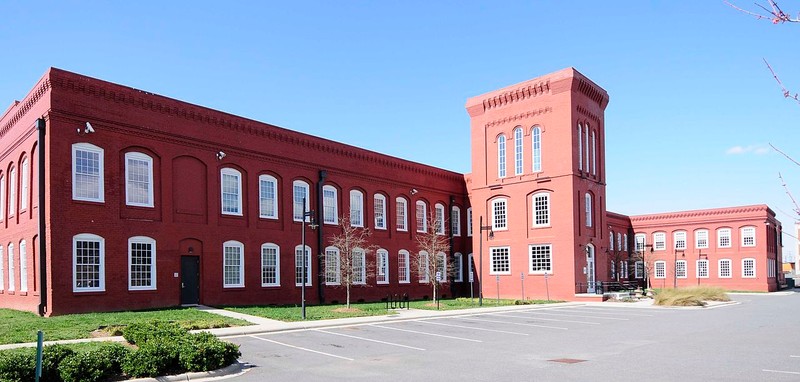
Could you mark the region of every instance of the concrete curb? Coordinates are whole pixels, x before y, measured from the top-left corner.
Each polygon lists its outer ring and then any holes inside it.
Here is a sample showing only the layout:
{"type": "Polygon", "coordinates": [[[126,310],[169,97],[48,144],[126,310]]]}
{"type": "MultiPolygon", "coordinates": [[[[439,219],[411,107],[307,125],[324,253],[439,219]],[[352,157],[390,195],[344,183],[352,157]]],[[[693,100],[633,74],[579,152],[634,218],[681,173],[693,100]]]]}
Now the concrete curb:
{"type": "Polygon", "coordinates": [[[141,382],[168,382],[191,381],[199,381],[221,379],[229,378],[243,374],[249,370],[250,365],[238,362],[220,369],[204,372],[192,372],[168,376],[161,376],[153,378],[147,378],[133,379],[128,381],[141,382]]]}

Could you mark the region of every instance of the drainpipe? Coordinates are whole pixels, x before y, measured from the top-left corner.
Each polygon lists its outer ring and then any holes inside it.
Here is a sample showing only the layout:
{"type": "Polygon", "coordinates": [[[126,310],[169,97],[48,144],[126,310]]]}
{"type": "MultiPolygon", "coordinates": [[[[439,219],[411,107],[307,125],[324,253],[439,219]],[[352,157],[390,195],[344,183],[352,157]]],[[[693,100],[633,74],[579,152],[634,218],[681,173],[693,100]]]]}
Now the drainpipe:
{"type": "Polygon", "coordinates": [[[323,246],[323,227],[324,225],[321,216],[323,216],[323,189],[324,183],[327,177],[327,170],[319,170],[319,180],[317,184],[317,206],[316,211],[317,237],[318,257],[317,255],[318,272],[317,279],[319,304],[325,304],[324,276],[324,272],[320,271],[324,269],[323,258],[322,253],[324,253],[323,246]]]}
{"type": "MultiPolygon", "coordinates": [[[[452,214],[455,203],[455,196],[451,195],[450,197],[449,210],[449,217],[448,221],[450,222],[449,233],[449,257],[451,257],[450,265],[454,264],[455,258],[453,250],[454,244],[454,237],[452,228],[453,226],[453,214],[452,214]]],[[[456,289],[454,280],[450,280],[450,294],[452,298],[454,294],[456,289]]],[[[463,255],[462,253],[462,269],[463,267],[463,255]]],[[[463,275],[463,268],[461,271],[463,275]]],[[[441,223],[444,224],[444,222],[441,223]]]]}
{"type": "Polygon", "coordinates": [[[38,155],[38,215],[39,261],[40,267],[39,271],[40,279],[40,300],[38,308],[38,314],[43,317],[47,312],[47,306],[48,302],[47,293],[48,293],[47,286],[46,228],[45,209],[45,187],[46,153],[45,146],[46,124],[43,118],[36,119],[36,128],[38,131],[38,139],[37,143],[38,155]]]}

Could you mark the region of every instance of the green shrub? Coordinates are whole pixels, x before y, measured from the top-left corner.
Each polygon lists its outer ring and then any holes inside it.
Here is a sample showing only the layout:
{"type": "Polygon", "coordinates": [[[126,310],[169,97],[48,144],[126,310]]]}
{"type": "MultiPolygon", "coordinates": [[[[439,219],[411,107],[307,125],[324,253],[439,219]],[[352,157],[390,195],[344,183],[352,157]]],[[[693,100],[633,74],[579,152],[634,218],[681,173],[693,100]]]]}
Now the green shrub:
{"type": "Polygon", "coordinates": [[[89,382],[100,381],[122,373],[121,362],[130,351],[122,345],[117,343],[107,343],[96,349],[80,353],[73,354],[62,361],[59,368],[61,378],[66,382],[89,382]]]}
{"type": "Polygon", "coordinates": [[[179,372],[183,371],[179,366],[178,358],[180,349],[180,342],[173,338],[162,337],[158,338],[151,338],[146,341],[140,343],[138,350],[127,355],[122,363],[122,371],[127,375],[131,377],[154,377],[167,374],[169,372],[179,372]]]}
{"type": "MultiPolygon", "coordinates": [[[[31,381],[35,380],[36,357],[36,348],[27,348],[0,352],[0,381],[31,381]]],[[[51,345],[43,348],[42,361],[42,374],[40,380],[42,382],[62,382],[58,369],[62,360],[72,355],[74,351],[62,345],[51,345]]]]}
{"type": "Polygon", "coordinates": [[[657,290],[655,295],[654,304],[665,306],[704,306],[706,301],[729,301],[726,291],[722,288],[710,286],[701,286],[697,287],[687,287],[672,289],[663,289],[657,290]]]}
{"type": "Polygon", "coordinates": [[[206,371],[218,369],[231,364],[236,361],[240,355],[237,345],[223,341],[217,338],[213,334],[202,332],[204,333],[191,334],[182,342],[180,350],[179,361],[182,368],[188,371],[206,371]]]}
{"type": "Polygon", "coordinates": [[[73,350],[63,345],[54,345],[46,346],[43,348],[42,361],[42,373],[40,381],[43,382],[61,382],[62,380],[59,370],[60,366],[64,359],[68,358],[75,353],[73,350]]]}
{"type": "Polygon", "coordinates": [[[137,323],[130,325],[123,330],[123,336],[130,344],[142,344],[153,338],[170,339],[179,339],[186,335],[187,330],[175,323],[160,321],[150,321],[152,322],[137,323]]]}

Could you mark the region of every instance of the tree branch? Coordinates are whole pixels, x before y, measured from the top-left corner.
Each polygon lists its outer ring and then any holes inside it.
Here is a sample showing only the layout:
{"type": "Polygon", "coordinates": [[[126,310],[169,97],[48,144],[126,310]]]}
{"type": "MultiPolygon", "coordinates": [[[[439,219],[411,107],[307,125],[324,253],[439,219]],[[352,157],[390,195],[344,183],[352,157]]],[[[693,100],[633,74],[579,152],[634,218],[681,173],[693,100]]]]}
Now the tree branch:
{"type": "Polygon", "coordinates": [[[800,104],[800,94],[796,93],[793,96],[791,93],[783,84],[771,66],[766,59],[763,59],[765,63],[770,71],[773,77],[777,82],[781,88],[783,94],[785,98],[793,99],[800,104]]]}
{"type": "Polygon", "coordinates": [[[800,23],[800,16],[793,18],[782,10],[775,0],[766,0],[770,7],[770,9],[758,3],[753,3],[758,7],[762,9],[766,14],[758,13],[743,9],[725,0],[723,2],[729,6],[739,11],[755,17],[759,20],[764,19],[769,20],[774,24],[780,24],[788,22],[791,23],[800,23]]]}

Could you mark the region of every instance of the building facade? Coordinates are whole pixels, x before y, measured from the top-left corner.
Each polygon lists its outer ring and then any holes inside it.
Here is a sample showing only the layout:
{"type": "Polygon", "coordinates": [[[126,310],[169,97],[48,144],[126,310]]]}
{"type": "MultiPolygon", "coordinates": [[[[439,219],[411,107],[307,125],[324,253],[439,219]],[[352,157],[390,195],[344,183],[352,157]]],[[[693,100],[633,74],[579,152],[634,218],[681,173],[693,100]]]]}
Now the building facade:
{"type": "Polygon", "coordinates": [[[374,301],[396,294],[417,298],[431,297],[431,277],[416,266],[419,253],[417,238],[435,224],[436,233],[447,237],[443,296],[496,295],[507,298],[546,298],[571,300],[602,291],[606,282],[644,282],[646,272],[653,272],[653,286],[691,285],[694,279],[734,289],[773,290],[779,285],[770,262],[780,258],[780,224],[766,206],[630,217],[605,211],[605,109],[609,100],[607,92],[572,67],[468,100],[466,107],[471,119],[472,174],[461,174],[365,150],[58,69],[51,68],[24,99],[11,105],[0,119],[0,306],[48,315],[104,310],[139,309],[202,303],[211,305],[294,304],[301,302],[304,256],[306,261],[306,300],[310,303],[342,302],[345,292],[330,270],[336,265],[331,238],[341,232],[340,219],[371,230],[374,251],[358,252],[359,275],[352,299],[374,301]],[[708,231],[708,243],[727,232],[732,247],[693,248],[690,244],[701,231],[708,231]],[[689,262],[695,256],[707,255],[709,277],[690,277],[701,261],[689,262]],[[645,235],[644,250],[637,250],[635,238],[645,235]]]}

